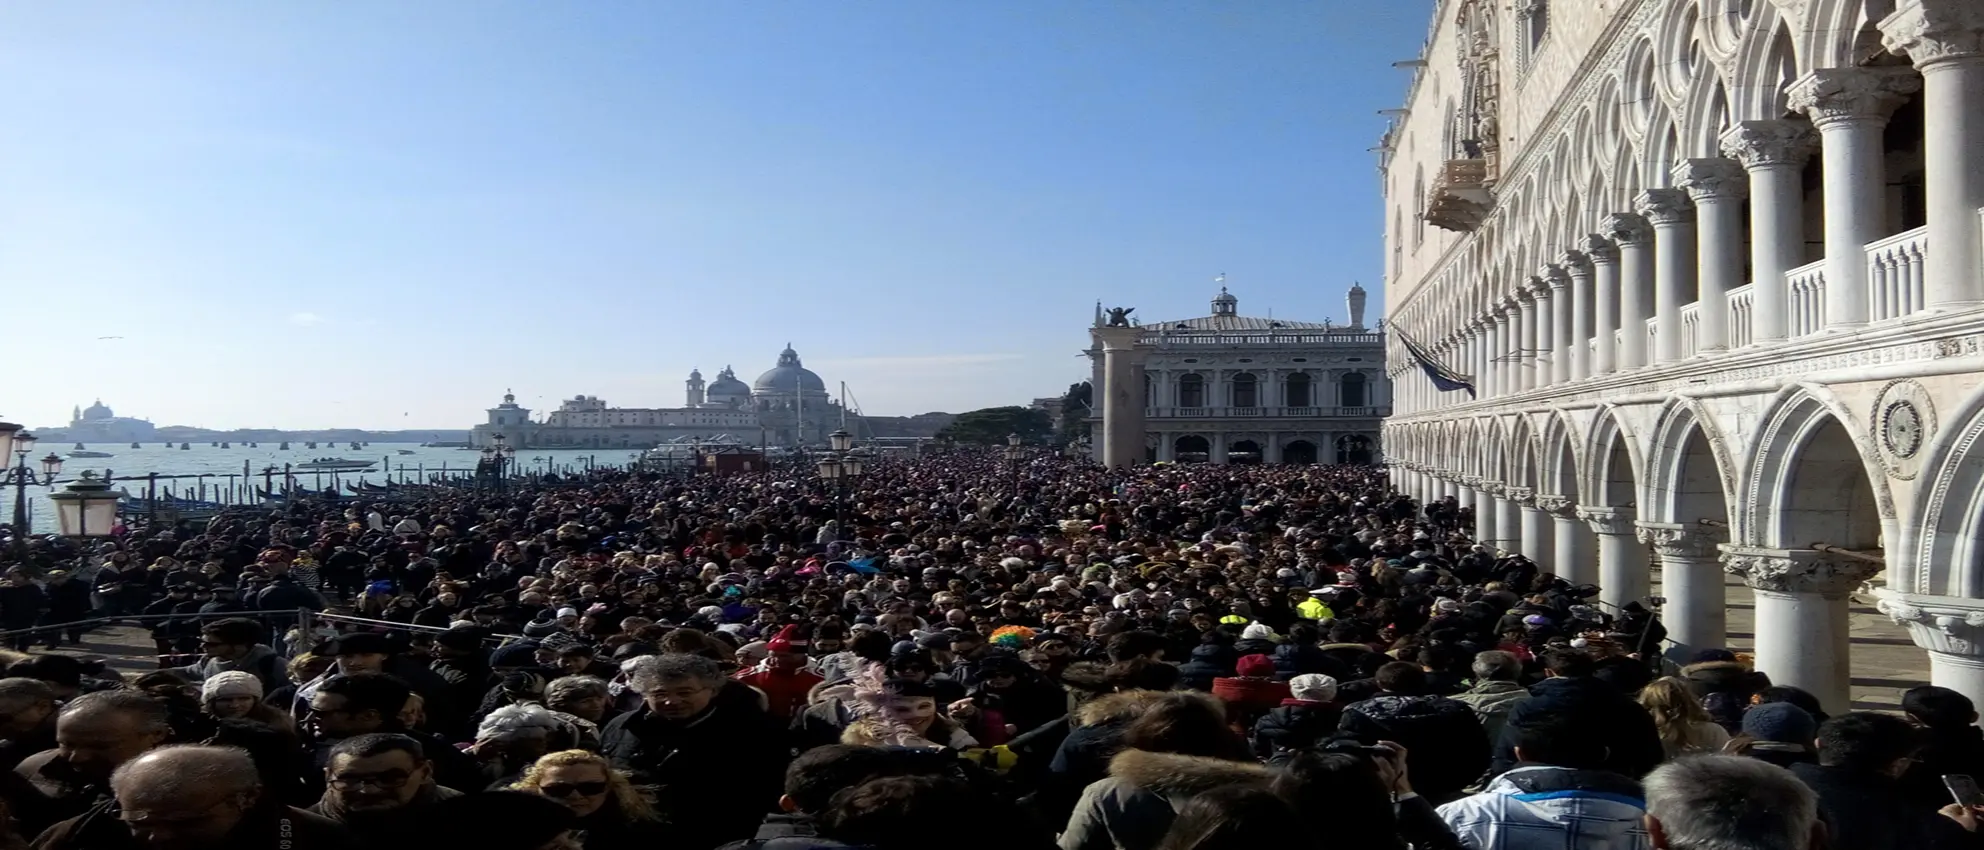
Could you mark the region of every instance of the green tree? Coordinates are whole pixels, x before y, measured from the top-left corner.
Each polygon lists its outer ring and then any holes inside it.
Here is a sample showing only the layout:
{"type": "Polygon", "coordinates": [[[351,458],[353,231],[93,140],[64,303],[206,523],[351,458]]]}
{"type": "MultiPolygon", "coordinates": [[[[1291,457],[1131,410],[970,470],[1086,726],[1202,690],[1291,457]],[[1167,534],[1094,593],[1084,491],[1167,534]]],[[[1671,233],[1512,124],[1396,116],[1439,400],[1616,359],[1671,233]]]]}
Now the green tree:
{"type": "Polygon", "coordinates": [[[1086,420],[1091,414],[1093,399],[1093,387],[1089,381],[1082,381],[1070,385],[1062,400],[1062,409],[1060,421],[1057,425],[1057,442],[1062,445],[1078,442],[1087,429],[1086,420]]]}
{"type": "Polygon", "coordinates": [[[960,444],[973,445],[1005,445],[1009,434],[1018,433],[1026,444],[1037,445],[1052,438],[1054,434],[1054,424],[1047,411],[1019,406],[1007,406],[970,411],[958,415],[955,420],[936,435],[939,440],[952,440],[960,444]]]}

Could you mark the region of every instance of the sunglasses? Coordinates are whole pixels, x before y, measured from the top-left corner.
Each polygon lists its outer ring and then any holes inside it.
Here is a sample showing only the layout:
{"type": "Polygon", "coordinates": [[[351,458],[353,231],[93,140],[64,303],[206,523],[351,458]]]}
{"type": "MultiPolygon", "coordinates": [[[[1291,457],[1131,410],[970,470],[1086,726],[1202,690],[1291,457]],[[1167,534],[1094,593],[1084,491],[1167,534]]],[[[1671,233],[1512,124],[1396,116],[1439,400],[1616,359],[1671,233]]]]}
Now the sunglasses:
{"type": "Polygon", "coordinates": [[[576,794],[584,796],[594,796],[605,793],[609,787],[607,782],[600,781],[596,782],[560,783],[543,784],[538,788],[544,796],[562,798],[572,796],[576,794]]]}

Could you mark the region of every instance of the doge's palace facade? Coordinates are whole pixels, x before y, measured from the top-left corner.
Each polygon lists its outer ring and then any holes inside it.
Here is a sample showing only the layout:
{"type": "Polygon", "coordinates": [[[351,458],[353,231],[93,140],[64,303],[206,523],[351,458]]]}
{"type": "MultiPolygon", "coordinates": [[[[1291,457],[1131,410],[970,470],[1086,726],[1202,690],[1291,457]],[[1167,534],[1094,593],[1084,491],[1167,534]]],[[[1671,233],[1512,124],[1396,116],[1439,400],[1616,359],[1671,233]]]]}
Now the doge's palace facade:
{"type": "Polygon", "coordinates": [[[1391,334],[1396,400],[1383,443],[1402,490],[1475,507],[1480,536],[1529,555],[1577,582],[1596,581],[1611,604],[1644,597],[1658,568],[1671,637],[1688,648],[1725,645],[1725,570],[1755,589],[1757,665],[1777,682],[1810,689],[1833,711],[1848,706],[1847,596],[1871,581],[1880,606],[1929,651],[1933,680],[1984,702],[1984,449],[1984,181],[1984,1],[1946,0],[1439,0],[1423,63],[1383,147],[1388,249],[1387,315],[1451,372],[1471,376],[1479,397],[1435,389],[1391,334]]]}

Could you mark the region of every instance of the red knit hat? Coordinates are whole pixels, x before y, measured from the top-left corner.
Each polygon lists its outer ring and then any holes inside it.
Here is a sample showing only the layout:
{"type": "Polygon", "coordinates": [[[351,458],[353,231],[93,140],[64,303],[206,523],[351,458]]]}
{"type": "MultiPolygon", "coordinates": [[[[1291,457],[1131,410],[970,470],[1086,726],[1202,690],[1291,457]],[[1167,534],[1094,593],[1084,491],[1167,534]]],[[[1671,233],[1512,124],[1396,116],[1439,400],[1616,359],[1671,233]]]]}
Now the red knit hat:
{"type": "Polygon", "coordinates": [[[808,646],[808,642],[799,625],[793,624],[785,627],[767,643],[768,651],[772,653],[781,653],[804,652],[808,646]]]}
{"type": "Polygon", "coordinates": [[[1237,675],[1241,677],[1258,678],[1272,677],[1276,669],[1272,659],[1264,654],[1254,654],[1240,658],[1236,665],[1237,675]]]}

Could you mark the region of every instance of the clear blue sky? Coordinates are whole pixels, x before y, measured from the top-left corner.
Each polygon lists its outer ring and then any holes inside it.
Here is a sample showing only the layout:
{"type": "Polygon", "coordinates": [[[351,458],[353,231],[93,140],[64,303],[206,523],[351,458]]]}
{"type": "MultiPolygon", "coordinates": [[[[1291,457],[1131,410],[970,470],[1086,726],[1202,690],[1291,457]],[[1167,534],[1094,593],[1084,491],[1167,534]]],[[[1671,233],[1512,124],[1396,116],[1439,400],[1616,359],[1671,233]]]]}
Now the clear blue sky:
{"type": "Polygon", "coordinates": [[[0,417],[37,426],[66,422],[71,406],[102,397],[122,414],[207,427],[468,427],[508,387],[540,410],[581,392],[624,406],[678,406],[690,367],[756,377],[788,340],[831,387],[844,380],[867,413],[892,415],[1021,403],[1086,377],[1079,351],[1097,298],[1152,320],[1203,315],[1222,271],[1247,314],[1341,322],[1350,280],[1378,281],[1383,260],[1374,146],[1409,77],[1389,64],[1417,54],[1431,3],[1352,0],[1048,0],[526,1],[127,2],[3,0],[0,12],[0,297],[7,323],[0,417]]]}

